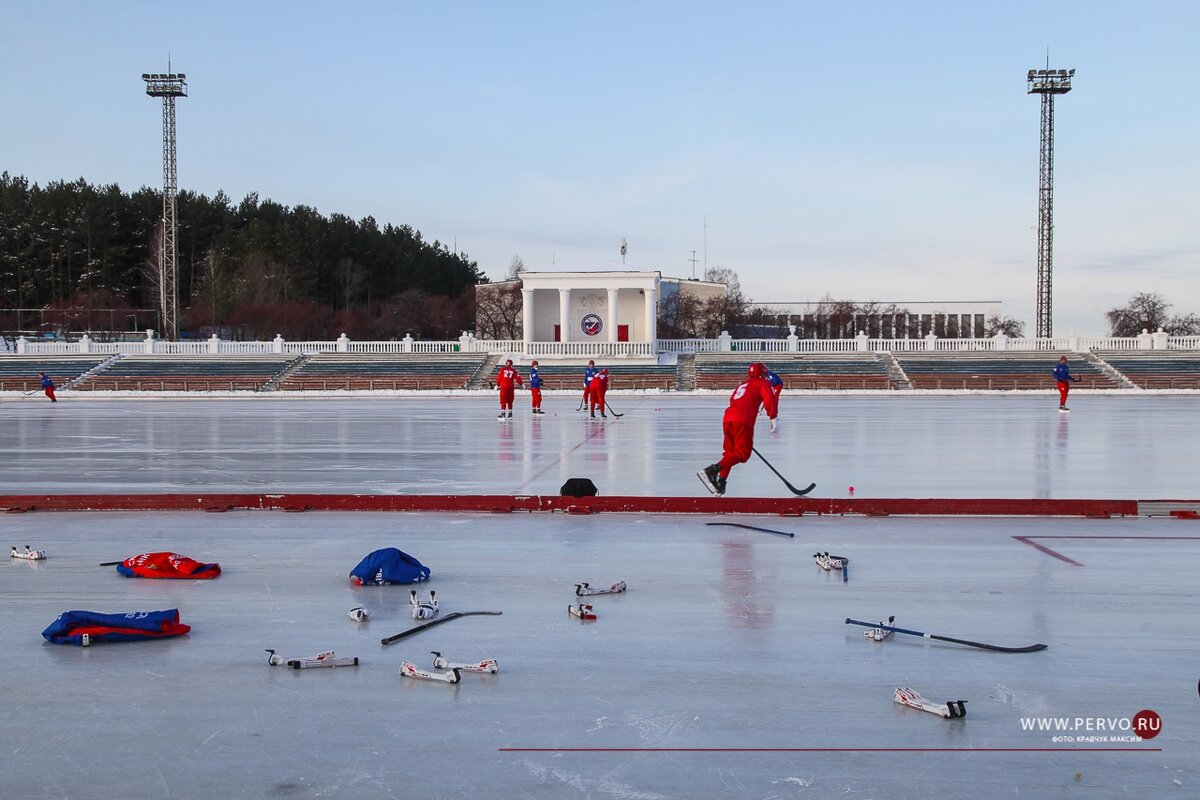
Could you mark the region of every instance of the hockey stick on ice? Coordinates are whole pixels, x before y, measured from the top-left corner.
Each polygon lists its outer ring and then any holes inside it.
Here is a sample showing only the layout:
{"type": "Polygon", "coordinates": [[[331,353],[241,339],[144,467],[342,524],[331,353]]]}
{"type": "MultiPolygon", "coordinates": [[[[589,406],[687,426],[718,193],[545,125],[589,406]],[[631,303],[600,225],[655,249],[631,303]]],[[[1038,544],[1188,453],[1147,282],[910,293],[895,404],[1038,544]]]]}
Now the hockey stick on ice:
{"type": "Polygon", "coordinates": [[[770,533],[794,538],[795,534],[766,528],[737,523],[721,522],[709,522],[705,525],[712,526],[725,526],[757,531],[770,533]]]}
{"type": "Polygon", "coordinates": [[[123,563],[123,561],[114,561],[112,562],[100,562],[98,566],[103,567],[114,566],[123,563]]]}
{"type": "Polygon", "coordinates": [[[381,639],[381,645],[388,645],[440,624],[460,617],[476,615],[502,615],[501,611],[473,611],[469,612],[452,612],[441,617],[419,625],[414,626],[403,632],[381,639]]]}
{"type": "Polygon", "coordinates": [[[609,413],[615,418],[619,418],[625,415],[615,411],[612,407],[610,402],[606,401],[605,406],[609,413]]]}
{"type": "Polygon", "coordinates": [[[846,618],[844,624],[852,624],[870,628],[874,628],[926,638],[955,643],[998,652],[1020,653],[1041,651],[1048,648],[1048,645],[1040,643],[1022,647],[1006,647],[950,637],[936,635],[879,623],[867,622],[846,618]]]}
{"type": "Polygon", "coordinates": [[[803,490],[798,489],[789,482],[773,466],[773,465],[754,448],[752,450],[784,484],[793,494],[800,496],[806,495],[814,489],[816,484],[812,483],[803,490]]]}

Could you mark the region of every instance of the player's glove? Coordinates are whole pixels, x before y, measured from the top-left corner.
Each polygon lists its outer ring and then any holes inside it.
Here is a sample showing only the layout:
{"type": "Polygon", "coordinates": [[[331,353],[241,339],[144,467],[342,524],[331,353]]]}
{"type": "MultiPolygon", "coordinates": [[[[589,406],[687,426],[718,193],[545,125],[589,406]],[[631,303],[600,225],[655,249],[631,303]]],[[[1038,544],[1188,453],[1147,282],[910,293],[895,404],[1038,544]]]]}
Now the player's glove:
{"type": "Polygon", "coordinates": [[[770,429],[772,433],[776,432],[778,428],[778,422],[777,418],[772,418],[774,419],[770,419],[770,429]]]}

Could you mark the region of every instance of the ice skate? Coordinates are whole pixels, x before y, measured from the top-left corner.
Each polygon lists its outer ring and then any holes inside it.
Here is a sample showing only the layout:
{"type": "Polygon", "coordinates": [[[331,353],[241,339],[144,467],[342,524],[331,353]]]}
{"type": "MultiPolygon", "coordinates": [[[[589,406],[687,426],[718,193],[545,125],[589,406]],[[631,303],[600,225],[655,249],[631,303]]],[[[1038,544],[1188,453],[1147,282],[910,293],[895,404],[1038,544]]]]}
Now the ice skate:
{"type": "Polygon", "coordinates": [[[461,663],[451,662],[446,659],[437,651],[430,651],[435,657],[433,665],[435,669],[464,671],[494,674],[498,672],[498,662],[493,658],[485,659],[471,663],[461,663]]]}
{"type": "Polygon", "coordinates": [[[606,587],[592,587],[586,582],[576,584],[575,596],[587,596],[603,594],[621,593],[625,591],[627,587],[625,581],[618,581],[606,587]]]}
{"type": "Polygon", "coordinates": [[[459,670],[456,668],[444,673],[435,673],[420,669],[408,661],[402,661],[399,671],[399,675],[408,677],[457,684],[460,680],[459,670]]]}
{"type": "Polygon", "coordinates": [[[719,465],[714,464],[705,468],[697,474],[700,480],[711,493],[715,495],[719,495],[723,493],[723,488],[721,485],[723,482],[719,476],[719,465]]]}
{"type": "Polygon", "coordinates": [[[410,604],[412,607],[412,618],[420,620],[431,619],[438,614],[438,603],[434,590],[430,590],[428,602],[423,602],[418,600],[416,590],[410,590],[410,604]]]}
{"type": "Polygon", "coordinates": [[[593,621],[598,619],[591,604],[580,603],[568,606],[569,613],[573,616],[585,621],[593,621]]]}
{"type": "Polygon", "coordinates": [[[895,689],[893,698],[894,702],[941,716],[948,719],[965,717],[965,700],[950,701],[940,704],[934,703],[910,688],[904,687],[895,689]]]}

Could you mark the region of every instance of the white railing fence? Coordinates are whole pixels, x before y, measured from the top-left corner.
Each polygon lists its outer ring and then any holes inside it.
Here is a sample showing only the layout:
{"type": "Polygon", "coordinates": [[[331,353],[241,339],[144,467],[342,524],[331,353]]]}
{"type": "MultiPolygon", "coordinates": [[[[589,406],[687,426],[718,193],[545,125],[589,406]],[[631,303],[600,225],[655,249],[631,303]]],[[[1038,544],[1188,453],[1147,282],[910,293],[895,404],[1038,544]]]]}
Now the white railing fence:
{"type": "Polygon", "coordinates": [[[0,355],[151,354],[173,355],[252,354],[312,354],[328,352],[375,354],[402,353],[424,354],[483,353],[542,358],[655,358],[660,354],[699,353],[745,353],[948,352],[1051,351],[1086,352],[1095,351],[1200,350],[1200,336],[1170,336],[1162,331],[1130,337],[1065,337],[1018,339],[999,335],[991,338],[943,339],[932,335],[915,339],[872,339],[861,333],[852,339],[801,339],[794,335],[773,339],[734,339],[725,333],[714,339],[661,339],[651,342],[526,342],[519,340],[484,340],[465,332],[457,341],[418,341],[409,336],[394,341],[351,341],[345,334],[332,341],[287,341],[279,336],[267,342],[240,342],[220,340],[215,336],[203,341],[162,341],[148,331],[145,340],[129,342],[94,342],[85,333],[75,342],[43,342],[17,338],[15,350],[0,351],[0,355]]]}

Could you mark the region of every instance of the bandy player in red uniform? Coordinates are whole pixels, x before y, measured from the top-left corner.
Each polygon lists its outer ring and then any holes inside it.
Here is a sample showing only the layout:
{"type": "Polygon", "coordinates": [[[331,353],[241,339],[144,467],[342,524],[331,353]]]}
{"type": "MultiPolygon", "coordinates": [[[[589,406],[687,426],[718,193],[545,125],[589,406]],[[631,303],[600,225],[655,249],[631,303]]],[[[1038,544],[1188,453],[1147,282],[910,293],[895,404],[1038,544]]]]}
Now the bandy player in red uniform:
{"type": "Polygon", "coordinates": [[[768,370],[762,362],[749,364],[747,380],[734,390],[723,419],[724,440],[722,457],[720,461],[705,468],[697,475],[707,488],[716,495],[723,495],[732,466],[748,461],[752,453],[755,421],[761,407],[766,410],[772,433],[777,429],[777,397],[767,379],[768,370]]]}
{"type": "Polygon", "coordinates": [[[608,373],[607,369],[601,369],[592,377],[589,387],[590,417],[595,418],[597,405],[599,408],[601,418],[607,418],[605,411],[605,397],[608,386],[608,373]]]}
{"type": "Polygon", "coordinates": [[[509,358],[498,370],[496,382],[499,390],[500,412],[497,419],[511,419],[513,415],[513,405],[515,394],[515,386],[522,384],[521,376],[513,366],[513,361],[509,358]]]}

